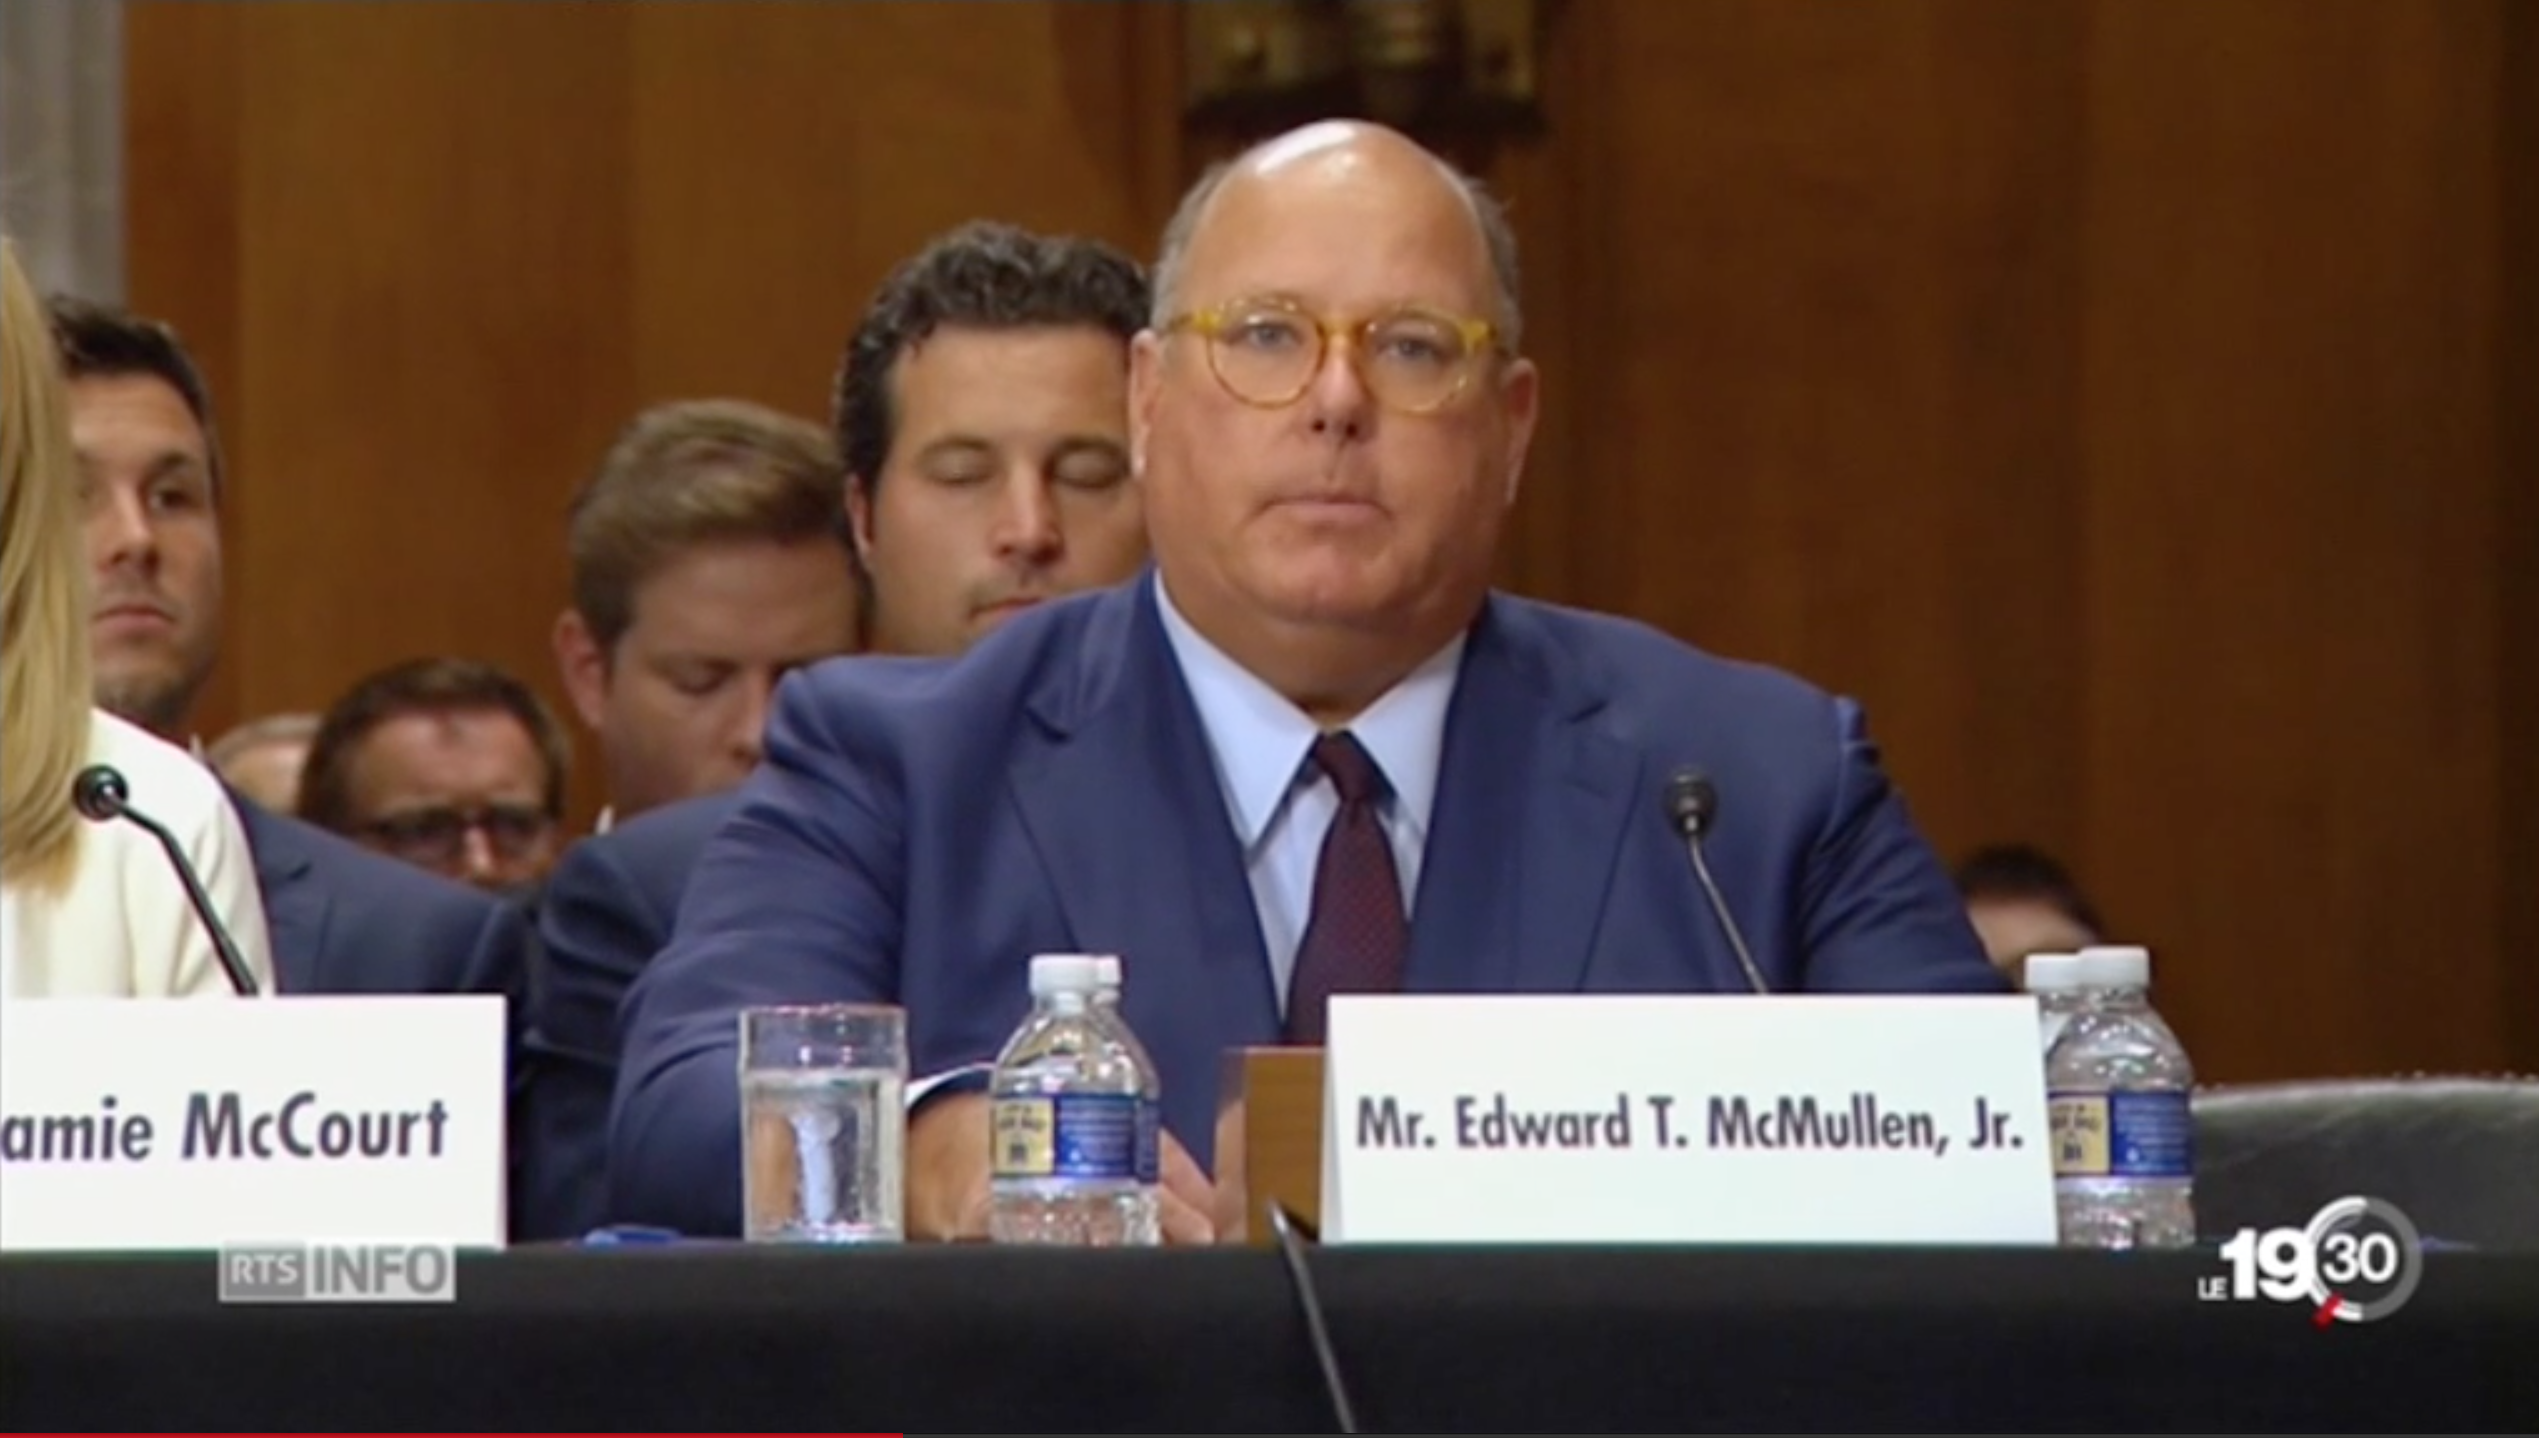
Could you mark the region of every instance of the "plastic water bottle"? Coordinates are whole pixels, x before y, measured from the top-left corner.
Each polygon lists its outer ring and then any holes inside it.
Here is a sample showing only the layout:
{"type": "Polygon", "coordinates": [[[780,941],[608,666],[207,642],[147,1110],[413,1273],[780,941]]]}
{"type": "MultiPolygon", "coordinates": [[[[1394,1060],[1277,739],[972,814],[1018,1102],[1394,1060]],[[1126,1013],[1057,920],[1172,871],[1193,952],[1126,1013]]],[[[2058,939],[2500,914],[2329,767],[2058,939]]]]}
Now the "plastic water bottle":
{"type": "Polygon", "coordinates": [[[2059,1228],[2063,1245],[2098,1248],[2176,1248],[2194,1244],[2192,1067],[2175,1035],[2149,1004],[2150,957],[2141,947],[2099,947],[2079,954],[2073,1004],[2046,1058],[2059,1228]]]}
{"type": "Polygon", "coordinates": [[[1156,1068],[1103,991],[1117,994],[1117,961],[1106,956],[1053,954],[1032,959],[1030,985],[1034,1007],[998,1057],[991,1089],[991,1237],[995,1242],[1090,1246],[1159,1244],[1160,1086],[1156,1068]]]}

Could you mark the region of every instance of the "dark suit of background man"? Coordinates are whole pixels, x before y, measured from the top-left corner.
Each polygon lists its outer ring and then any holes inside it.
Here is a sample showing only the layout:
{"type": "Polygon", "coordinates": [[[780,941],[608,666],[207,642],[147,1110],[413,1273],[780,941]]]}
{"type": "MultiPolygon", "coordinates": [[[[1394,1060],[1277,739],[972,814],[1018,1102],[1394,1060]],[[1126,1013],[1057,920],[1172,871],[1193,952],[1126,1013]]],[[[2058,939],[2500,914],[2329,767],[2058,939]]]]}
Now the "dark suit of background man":
{"type": "MultiPolygon", "coordinates": [[[[1715,870],[1776,990],[1999,990],[1948,878],[1884,779],[1856,708],[1775,672],[1713,658],[1640,625],[1490,593],[1489,574],[1533,430],[1539,380],[1521,351],[1512,239],[1479,189],[1391,131],[1331,123],[1269,141],[1196,189],[1165,238],[1154,323],[1132,352],[1132,418],[1155,572],[1021,617],[955,662],[851,663],[808,670],[781,690],[764,765],[701,860],[673,940],[629,994],[611,1160],[623,1216],[728,1234],[739,1221],[734,1013],[754,1003],[878,999],[907,1005],[915,1069],[930,1076],[987,1061],[1025,1010],[1028,956],[1057,948],[1122,954],[1125,1012],[1163,1071],[1167,1234],[1205,1241],[1219,1056],[1234,1045],[1319,1040],[1326,996],[1343,991],[1742,991],[1748,986],[1703,902],[1660,794],[1677,765],[1706,766],[1722,795],[1715,870]]],[[[981,1231],[989,1161],[984,1095],[949,1083],[919,1101],[909,1128],[908,1219],[915,1236],[981,1231]]]]}
{"type": "MultiPolygon", "coordinates": [[[[1149,297],[1142,270],[1128,257],[1094,242],[1043,237],[1006,225],[970,225],[938,238],[888,276],[866,309],[839,368],[833,420],[847,475],[829,518],[851,540],[866,582],[861,613],[878,647],[894,653],[952,653],[1039,600],[1123,579],[1144,560],[1144,528],[1129,470],[1125,392],[1128,342],[1142,323],[1149,297]]],[[[666,942],[695,856],[735,802],[727,789],[646,811],[572,848],[550,879],[539,915],[545,970],[543,1036],[576,1059],[541,1081],[538,1195],[521,1236],[553,1236],[586,1230],[604,1219],[606,1109],[615,1072],[617,1009],[629,985],[666,942]]]]}
{"type": "MultiPolygon", "coordinates": [[[[217,512],[226,482],[206,385],[178,338],[165,324],[58,297],[49,314],[70,387],[73,445],[91,494],[85,527],[92,569],[92,630],[98,705],[181,745],[193,742],[193,709],[217,659],[223,560],[217,512]]],[[[518,916],[492,900],[260,807],[234,792],[267,914],[279,987],[286,993],[503,992],[515,983],[523,932],[518,916]]]]}

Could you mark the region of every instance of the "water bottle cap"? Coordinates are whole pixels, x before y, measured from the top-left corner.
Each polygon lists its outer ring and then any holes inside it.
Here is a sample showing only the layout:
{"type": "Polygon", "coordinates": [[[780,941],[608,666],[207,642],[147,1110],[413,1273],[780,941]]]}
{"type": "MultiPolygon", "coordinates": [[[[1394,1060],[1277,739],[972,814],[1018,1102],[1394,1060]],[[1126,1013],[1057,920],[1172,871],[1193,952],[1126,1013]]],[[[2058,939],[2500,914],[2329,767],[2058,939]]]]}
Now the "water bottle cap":
{"type": "Polygon", "coordinates": [[[1101,986],[1115,990],[1121,988],[1123,983],[1122,963],[1118,956],[1112,955],[1097,956],[1097,978],[1101,986]]]}
{"type": "Polygon", "coordinates": [[[2084,983],[2091,987],[2118,988],[2145,988],[2150,982],[2150,953],[2145,947],[2103,945],[2084,948],[2078,955],[2084,983]]]}
{"type": "Polygon", "coordinates": [[[2084,986],[2084,974],[2079,953],[2051,952],[2028,955],[2024,961],[2023,986],[2030,993],[2071,991],[2084,986]]]}
{"type": "Polygon", "coordinates": [[[1102,956],[1087,954],[1041,954],[1033,956],[1030,966],[1029,986],[1031,995],[1036,999],[1059,993],[1093,994],[1103,985],[1102,956]]]}

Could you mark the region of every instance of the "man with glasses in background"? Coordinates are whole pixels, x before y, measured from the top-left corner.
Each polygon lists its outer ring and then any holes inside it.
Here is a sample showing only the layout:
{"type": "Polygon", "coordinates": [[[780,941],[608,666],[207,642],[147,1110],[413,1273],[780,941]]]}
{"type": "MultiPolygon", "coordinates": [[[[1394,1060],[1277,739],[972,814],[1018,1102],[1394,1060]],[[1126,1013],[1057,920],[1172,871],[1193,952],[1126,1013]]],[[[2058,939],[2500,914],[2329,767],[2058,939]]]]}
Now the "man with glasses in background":
{"type": "Polygon", "coordinates": [[[1515,246],[1502,214],[1478,186],[1394,131],[1332,122],[1268,140],[1193,189],[1165,235],[1152,326],[1133,347],[1130,428],[1156,566],[1134,582],[1023,614],[956,663],[818,669],[780,695],[762,770],[700,862],[673,941],[629,993],[611,1158],[619,1218],[736,1233],[741,1204],[735,1015],[752,1005],[838,1001],[904,1004],[916,1093],[908,1131],[907,1228],[912,1237],[971,1238],[984,1232],[990,1151],[984,1069],[1025,1012],[1028,958],[1058,949],[1123,955],[1123,1011],[1162,1071],[1164,1231],[1174,1241],[1212,1240],[1211,1164],[1221,1056],[1244,1045],[1321,1042],[1331,994],[1391,991],[1746,991],[1750,980],[1705,905],[1663,797],[1670,774],[1700,764],[1723,799],[1709,861],[1773,990],[1999,990],[1945,872],[1884,780],[1857,707],[1776,672],[1711,657],[1644,626],[1492,593],[1489,579],[1533,431],[1540,380],[1522,351],[1515,246]]]}
{"type": "Polygon", "coordinates": [[[568,741],[553,714],[523,683],[493,666],[465,660],[433,659],[400,664],[362,679],[324,714],[304,766],[299,797],[300,817],[382,853],[492,892],[521,895],[544,876],[558,851],[569,766],[568,741]]]}

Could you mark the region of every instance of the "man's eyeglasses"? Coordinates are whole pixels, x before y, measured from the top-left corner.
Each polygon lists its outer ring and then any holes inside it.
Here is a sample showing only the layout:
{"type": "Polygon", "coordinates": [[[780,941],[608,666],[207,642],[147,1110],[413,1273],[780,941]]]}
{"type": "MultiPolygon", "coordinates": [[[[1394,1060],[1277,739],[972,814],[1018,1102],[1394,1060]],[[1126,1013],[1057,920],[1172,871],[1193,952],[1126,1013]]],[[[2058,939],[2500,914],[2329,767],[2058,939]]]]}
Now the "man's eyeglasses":
{"type": "Polygon", "coordinates": [[[494,854],[505,861],[526,857],[548,834],[554,821],[542,810],[533,806],[496,804],[469,809],[446,807],[408,811],[365,823],[361,831],[379,847],[415,863],[431,865],[453,864],[463,855],[468,833],[481,831],[494,854]]]}
{"type": "Polygon", "coordinates": [[[1238,400],[1263,408],[1280,408],[1302,397],[1320,373],[1334,340],[1343,342],[1348,360],[1373,397],[1387,408],[1414,414],[1432,413],[1458,396],[1497,346],[1497,328],[1490,322],[1411,306],[1350,323],[1323,319],[1284,299],[1244,299],[1185,313],[1165,323],[1165,333],[1187,331],[1204,338],[1210,369],[1221,386],[1238,400]]]}

